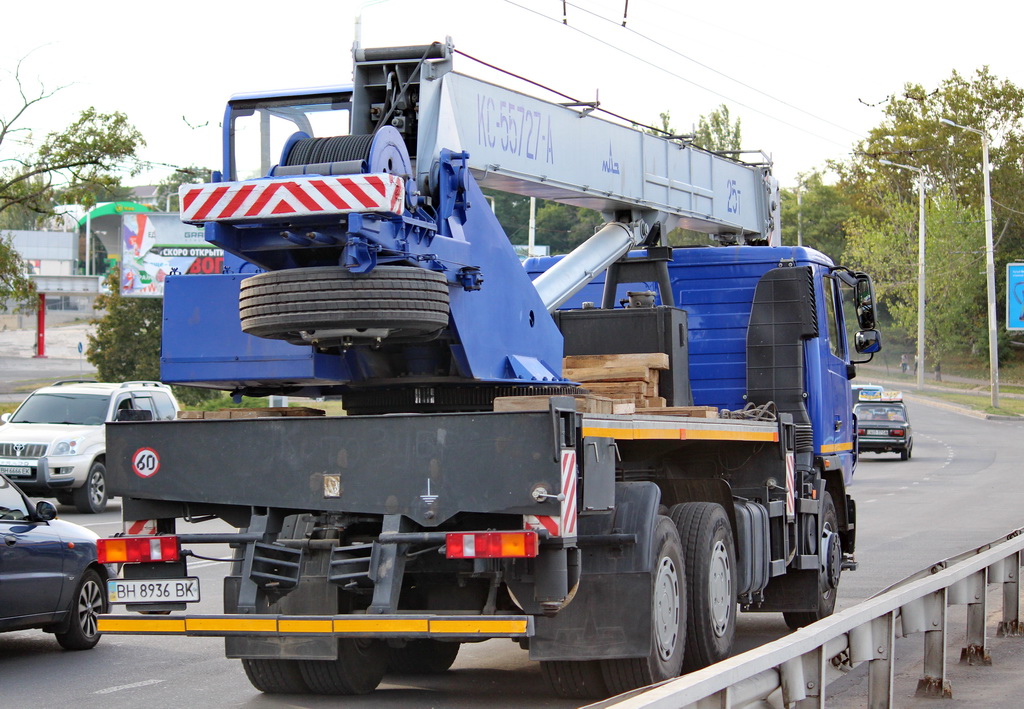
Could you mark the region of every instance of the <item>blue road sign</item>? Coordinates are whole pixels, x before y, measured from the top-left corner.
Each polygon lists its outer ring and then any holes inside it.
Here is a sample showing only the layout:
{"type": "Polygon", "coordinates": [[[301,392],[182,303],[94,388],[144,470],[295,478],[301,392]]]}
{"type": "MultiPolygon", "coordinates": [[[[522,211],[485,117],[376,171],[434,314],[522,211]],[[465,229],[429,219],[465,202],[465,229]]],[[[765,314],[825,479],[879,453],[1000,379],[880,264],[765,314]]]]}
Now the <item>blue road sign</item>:
{"type": "Polygon", "coordinates": [[[1008,330],[1024,330],[1024,264],[1020,263],[1007,264],[1006,325],[1008,330]]]}

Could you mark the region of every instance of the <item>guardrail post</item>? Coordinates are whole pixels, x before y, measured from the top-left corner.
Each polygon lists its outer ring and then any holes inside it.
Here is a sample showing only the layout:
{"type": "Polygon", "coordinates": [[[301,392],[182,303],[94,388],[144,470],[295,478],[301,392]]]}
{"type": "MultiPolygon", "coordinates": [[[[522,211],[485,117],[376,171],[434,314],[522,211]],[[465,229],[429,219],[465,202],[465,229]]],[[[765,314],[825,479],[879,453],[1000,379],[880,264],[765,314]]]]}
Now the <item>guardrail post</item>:
{"type": "Polygon", "coordinates": [[[895,610],[873,620],[871,624],[872,638],[874,642],[874,656],[869,663],[869,709],[890,709],[893,705],[895,626],[895,610]]]}
{"type": "Polygon", "coordinates": [[[825,709],[825,690],[828,684],[827,669],[829,658],[825,645],[816,650],[801,657],[803,668],[804,690],[805,697],[795,704],[796,709],[825,709]]]}
{"type": "MultiPolygon", "coordinates": [[[[1020,620],[1020,587],[1019,580],[1021,564],[1021,552],[1017,551],[1003,560],[1002,576],[1003,590],[1003,618],[997,629],[997,636],[1000,637],[1024,635],[1020,620]]],[[[990,572],[990,581],[992,576],[990,572]]]]}
{"type": "Polygon", "coordinates": [[[940,589],[922,599],[925,607],[924,611],[926,628],[924,632],[924,647],[923,678],[919,680],[915,696],[922,697],[952,698],[951,684],[946,677],[947,646],[946,641],[947,619],[947,604],[946,589],[940,589]]]}
{"type": "Polygon", "coordinates": [[[984,568],[950,587],[951,595],[955,589],[958,593],[963,593],[966,597],[963,602],[967,602],[967,646],[962,649],[960,663],[972,665],[991,665],[991,659],[987,649],[986,626],[987,598],[986,594],[987,576],[988,569],[984,568]]]}

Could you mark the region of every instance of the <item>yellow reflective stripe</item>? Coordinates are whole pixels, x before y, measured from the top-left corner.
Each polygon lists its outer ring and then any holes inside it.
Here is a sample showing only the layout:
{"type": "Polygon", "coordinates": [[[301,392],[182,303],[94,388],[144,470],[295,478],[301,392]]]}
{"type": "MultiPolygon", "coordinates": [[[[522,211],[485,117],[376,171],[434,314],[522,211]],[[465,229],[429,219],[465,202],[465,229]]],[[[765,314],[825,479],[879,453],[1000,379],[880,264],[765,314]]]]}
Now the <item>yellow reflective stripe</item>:
{"type": "Polygon", "coordinates": [[[514,620],[510,621],[500,620],[487,621],[471,620],[431,620],[430,625],[430,633],[446,633],[465,634],[480,633],[525,634],[527,630],[527,620],[514,620]]]}
{"type": "Polygon", "coordinates": [[[105,617],[101,615],[97,618],[99,632],[135,632],[158,633],[185,633],[185,620],[178,618],[153,619],[119,618],[105,617]]]}
{"type": "Polygon", "coordinates": [[[634,429],[633,440],[680,440],[686,432],[682,429],[660,428],[654,428],[650,429],[634,429]]]}
{"type": "Polygon", "coordinates": [[[844,451],[853,451],[853,443],[852,442],[846,442],[835,444],[822,445],[821,450],[822,453],[832,453],[844,451]]]}
{"type": "Polygon", "coordinates": [[[281,619],[278,624],[277,630],[282,633],[325,633],[330,634],[334,632],[334,625],[332,619],[318,619],[314,620],[298,619],[281,619]]]}
{"type": "Polygon", "coordinates": [[[232,618],[216,617],[212,618],[188,617],[186,621],[186,629],[191,632],[248,632],[273,633],[277,632],[277,619],[272,617],[232,618]]]}
{"type": "Polygon", "coordinates": [[[741,431],[719,430],[703,430],[687,429],[684,433],[683,440],[722,440],[778,442],[778,431],[773,431],[763,432],[741,431]]]}
{"type": "Polygon", "coordinates": [[[614,438],[620,440],[632,440],[634,431],[630,428],[587,427],[583,427],[582,432],[585,437],[605,437],[614,438]]]}
{"type": "Polygon", "coordinates": [[[342,620],[334,620],[334,632],[343,633],[403,632],[418,633],[424,633],[429,631],[429,621],[425,619],[387,619],[365,618],[354,618],[342,620]]]}

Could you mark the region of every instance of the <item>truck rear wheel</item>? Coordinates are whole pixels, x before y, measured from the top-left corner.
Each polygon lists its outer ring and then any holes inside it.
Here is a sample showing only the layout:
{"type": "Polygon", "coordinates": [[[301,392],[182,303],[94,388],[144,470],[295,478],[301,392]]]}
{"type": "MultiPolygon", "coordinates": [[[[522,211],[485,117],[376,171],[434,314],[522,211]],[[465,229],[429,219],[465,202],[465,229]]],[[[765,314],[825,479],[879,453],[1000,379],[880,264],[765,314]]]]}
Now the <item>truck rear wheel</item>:
{"type": "Polygon", "coordinates": [[[692,502],[674,505],[670,511],[670,517],[676,525],[682,543],[688,589],[686,610],[688,630],[684,660],[684,671],[694,671],[727,658],[731,653],[735,635],[737,600],[734,573],[736,567],[734,541],[728,516],[720,504],[708,502],[692,502]]]}
{"type": "Polygon", "coordinates": [[[655,525],[652,542],[651,595],[651,648],[647,657],[604,660],[600,660],[603,675],[608,691],[613,695],[675,677],[681,672],[686,634],[686,584],[680,541],[676,527],[668,517],[659,516],[655,525]]]}
{"type": "Polygon", "coordinates": [[[336,695],[366,694],[373,691],[379,685],[386,671],[388,658],[385,642],[378,640],[350,639],[339,639],[338,644],[338,658],[334,660],[299,660],[303,680],[314,693],[336,695]]]}
{"type": "MultiPolygon", "coordinates": [[[[822,501],[822,511],[823,521],[819,552],[822,562],[818,572],[817,608],[812,611],[798,611],[784,612],[784,618],[788,628],[795,630],[832,615],[835,607],[842,562],[842,553],[838,533],[838,520],[835,506],[830,493],[825,492],[822,501]]],[[[812,570],[798,573],[813,573],[812,570]]]]}
{"type": "Polygon", "coordinates": [[[445,276],[437,272],[411,266],[379,266],[368,274],[354,273],[342,267],[295,268],[258,274],[245,279],[241,284],[239,307],[242,331],[263,338],[286,340],[294,344],[313,344],[324,347],[336,346],[347,340],[374,340],[383,335],[387,342],[429,339],[449,324],[449,290],[445,276]]]}
{"type": "Polygon", "coordinates": [[[242,659],[242,665],[246,675],[253,687],[264,693],[273,694],[296,694],[309,693],[309,688],[304,681],[298,660],[252,659],[242,659]]]}
{"type": "Polygon", "coordinates": [[[388,671],[400,674],[437,674],[447,671],[453,664],[458,654],[461,644],[457,642],[444,642],[430,639],[409,641],[402,647],[388,647],[388,671]]]}
{"type": "Polygon", "coordinates": [[[565,698],[578,699],[602,699],[609,696],[609,690],[604,680],[600,661],[541,661],[542,670],[549,684],[557,696],[565,698]]]}

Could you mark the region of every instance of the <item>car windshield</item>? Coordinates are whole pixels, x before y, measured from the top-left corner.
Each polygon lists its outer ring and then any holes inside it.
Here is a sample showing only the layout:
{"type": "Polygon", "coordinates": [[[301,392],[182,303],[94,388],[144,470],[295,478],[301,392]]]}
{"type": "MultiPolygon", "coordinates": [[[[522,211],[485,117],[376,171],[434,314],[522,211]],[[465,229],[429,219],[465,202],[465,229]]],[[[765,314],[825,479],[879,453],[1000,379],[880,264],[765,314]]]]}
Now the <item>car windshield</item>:
{"type": "Polygon", "coordinates": [[[899,406],[887,406],[881,405],[863,406],[855,407],[855,411],[860,421],[884,421],[906,423],[906,417],[904,409],[899,406]]]}
{"type": "Polygon", "coordinates": [[[11,423],[32,423],[86,425],[103,425],[106,416],[109,397],[105,395],[58,393],[40,393],[31,395],[14,414],[10,420],[11,423]]]}

